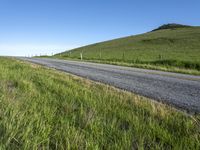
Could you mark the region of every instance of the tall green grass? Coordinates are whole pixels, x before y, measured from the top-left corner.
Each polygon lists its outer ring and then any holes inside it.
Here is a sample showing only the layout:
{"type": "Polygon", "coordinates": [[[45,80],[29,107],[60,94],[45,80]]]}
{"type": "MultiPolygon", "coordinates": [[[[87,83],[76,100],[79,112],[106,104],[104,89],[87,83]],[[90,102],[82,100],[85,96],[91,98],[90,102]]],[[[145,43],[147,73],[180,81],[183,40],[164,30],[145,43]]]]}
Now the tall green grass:
{"type": "Polygon", "coordinates": [[[70,75],[53,70],[44,68],[40,66],[22,62],[14,59],[0,58],[0,149],[139,149],[200,149],[200,130],[198,122],[199,115],[187,115],[168,106],[154,102],[146,98],[137,95],[122,91],[116,89],[105,85],[95,83],[70,75]]]}
{"type": "Polygon", "coordinates": [[[82,53],[84,60],[89,60],[109,62],[120,62],[132,64],[145,64],[154,66],[158,68],[163,67],[170,69],[170,67],[174,67],[178,68],[195,70],[200,72],[200,27],[188,27],[186,28],[177,28],[158,30],[153,32],[149,32],[144,34],[122,38],[104,42],[94,44],[82,47],[61,53],[54,56],[55,57],[65,59],[72,58],[76,59],[80,59],[80,53],[82,53]]]}

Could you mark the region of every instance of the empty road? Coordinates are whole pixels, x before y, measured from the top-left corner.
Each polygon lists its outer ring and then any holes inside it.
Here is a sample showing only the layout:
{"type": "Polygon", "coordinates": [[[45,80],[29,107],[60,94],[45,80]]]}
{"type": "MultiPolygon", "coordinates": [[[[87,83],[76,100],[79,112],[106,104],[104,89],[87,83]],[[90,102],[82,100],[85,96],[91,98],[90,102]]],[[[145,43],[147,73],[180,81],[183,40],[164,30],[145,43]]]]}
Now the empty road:
{"type": "Polygon", "coordinates": [[[85,62],[62,60],[43,58],[17,58],[19,59],[42,65],[60,70],[83,77],[89,79],[100,82],[108,84],[118,88],[133,92],[142,95],[174,106],[177,108],[186,110],[190,112],[194,112],[199,113],[200,111],[200,76],[196,76],[173,73],[158,71],[143,69],[134,68],[118,66],[85,62]]]}

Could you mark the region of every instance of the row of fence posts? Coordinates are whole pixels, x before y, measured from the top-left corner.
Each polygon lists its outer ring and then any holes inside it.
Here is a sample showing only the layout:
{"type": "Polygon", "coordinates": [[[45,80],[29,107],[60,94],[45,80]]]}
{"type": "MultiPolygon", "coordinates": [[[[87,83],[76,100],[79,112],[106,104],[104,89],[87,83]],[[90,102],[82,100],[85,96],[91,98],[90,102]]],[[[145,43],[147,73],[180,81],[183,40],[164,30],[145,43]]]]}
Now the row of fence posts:
{"type": "Polygon", "coordinates": [[[42,54],[41,52],[38,56],[38,54],[29,54],[24,56],[27,57],[34,57],[41,56],[39,57],[44,56],[53,56],[54,54],[55,53],[51,53],[51,55],[46,54],[48,53],[42,54]]]}
{"type": "MultiPolygon", "coordinates": [[[[83,55],[84,57],[83,52],[84,51],[80,52],[80,59],[83,60],[83,55]]],[[[158,57],[159,60],[163,60],[163,55],[159,54],[158,57]]],[[[125,52],[123,52],[122,55],[122,60],[125,60],[125,52]]],[[[99,54],[99,58],[102,59],[102,54],[100,50],[99,54]]],[[[69,57],[71,55],[71,51],[70,53],[69,57]]],[[[138,57],[137,60],[139,60],[138,57]]]]}
{"type": "MultiPolygon", "coordinates": [[[[34,54],[36,55],[30,54],[32,55],[27,55],[24,57],[32,57],[43,56],[47,56],[47,53],[43,54],[40,53],[40,55],[34,54]]],[[[159,54],[158,57],[159,60],[163,60],[163,55],[159,54]]],[[[83,60],[83,51],[81,51],[80,55],[80,59],[83,60]]],[[[122,55],[122,60],[125,60],[125,52],[123,52],[122,55]]],[[[102,53],[100,50],[99,54],[99,58],[102,59],[102,53]]],[[[71,52],[69,52],[69,56],[71,56],[71,52]]],[[[55,54],[51,53],[51,57],[52,56],[55,54]]],[[[60,55],[61,57],[61,54],[60,55]]],[[[137,58],[137,60],[138,60],[138,59],[137,58]]]]}
{"type": "MultiPolygon", "coordinates": [[[[80,52],[80,59],[83,60],[83,52],[84,51],[80,52]]],[[[123,60],[125,60],[125,52],[123,52],[122,57],[123,60]]],[[[99,57],[101,60],[102,56],[102,53],[100,51],[99,53],[99,57]]],[[[71,51],[69,55],[70,57],[71,53],[71,51]]]]}

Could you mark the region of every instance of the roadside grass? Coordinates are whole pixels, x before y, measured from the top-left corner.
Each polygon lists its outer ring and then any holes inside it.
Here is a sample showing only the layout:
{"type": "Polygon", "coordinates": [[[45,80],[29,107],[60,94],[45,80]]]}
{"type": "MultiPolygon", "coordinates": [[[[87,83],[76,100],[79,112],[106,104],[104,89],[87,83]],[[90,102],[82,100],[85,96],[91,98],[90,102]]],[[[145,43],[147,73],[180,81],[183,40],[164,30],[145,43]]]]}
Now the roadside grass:
{"type": "Polygon", "coordinates": [[[171,107],[134,94],[113,88],[109,86],[93,82],[74,76],[51,69],[9,58],[0,58],[0,149],[200,149],[200,133],[199,114],[193,115],[186,114],[171,107]]]}
{"type": "Polygon", "coordinates": [[[200,74],[200,27],[189,27],[185,28],[178,28],[158,30],[153,32],[144,33],[139,35],[126,37],[94,44],[74,49],[58,54],[52,57],[64,59],[70,59],[68,58],[76,59],[80,59],[80,53],[82,53],[83,59],[86,60],[100,61],[105,63],[109,62],[110,63],[115,62],[123,64],[131,64],[131,66],[136,66],[143,67],[141,66],[149,67],[149,69],[154,68],[160,70],[160,68],[165,68],[166,71],[173,71],[175,70],[186,73],[197,72],[200,74]]]}

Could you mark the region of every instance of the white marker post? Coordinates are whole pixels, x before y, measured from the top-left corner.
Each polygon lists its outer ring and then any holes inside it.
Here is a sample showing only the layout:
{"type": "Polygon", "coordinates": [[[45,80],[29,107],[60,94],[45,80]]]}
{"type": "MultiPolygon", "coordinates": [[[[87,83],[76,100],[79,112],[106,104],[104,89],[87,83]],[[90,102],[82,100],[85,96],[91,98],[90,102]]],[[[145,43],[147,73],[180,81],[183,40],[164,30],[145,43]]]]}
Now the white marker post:
{"type": "Polygon", "coordinates": [[[81,61],[82,59],[82,53],[80,53],[81,61]]]}

